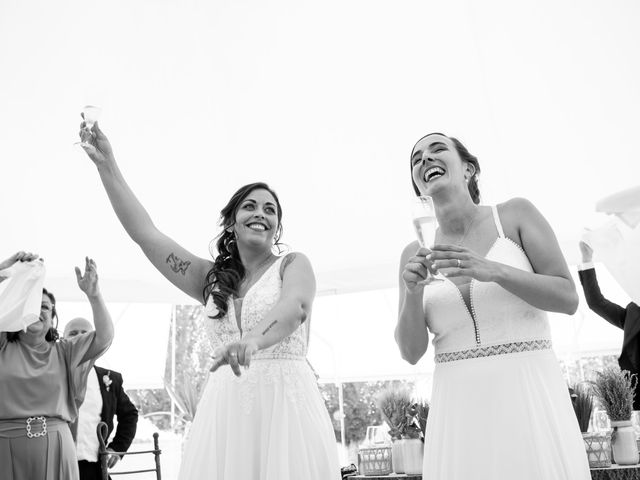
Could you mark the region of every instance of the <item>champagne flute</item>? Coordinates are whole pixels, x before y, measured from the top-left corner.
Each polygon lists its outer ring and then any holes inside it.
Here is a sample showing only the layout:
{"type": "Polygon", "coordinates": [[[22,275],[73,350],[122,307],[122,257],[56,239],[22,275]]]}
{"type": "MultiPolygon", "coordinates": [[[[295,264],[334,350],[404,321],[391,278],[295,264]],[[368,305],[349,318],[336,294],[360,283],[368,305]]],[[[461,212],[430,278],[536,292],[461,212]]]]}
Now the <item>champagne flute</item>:
{"type": "MultiPolygon", "coordinates": [[[[98,119],[101,113],[101,108],[96,106],[90,105],[85,105],[82,110],[82,116],[84,120],[85,124],[84,130],[90,133],[93,126],[98,119]]],[[[77,142],[73,145],[87,145],[87,142],[77,142]]]]}
{"type": "MultiPolygon", "coordinates": [[[[416,231],[417,237],[421,247],[426,248],[432,248],[435,242],[436,233],[438,226],[435,210],[432,198],[428,196],[419,196],[414,199],[412,206],[412,212],[413,224],[416,231]]],[[[443,282],[445,278],[439,273],[435,275],[428,271],[427,278],[418,284],[426,285],[443,282]]]]}

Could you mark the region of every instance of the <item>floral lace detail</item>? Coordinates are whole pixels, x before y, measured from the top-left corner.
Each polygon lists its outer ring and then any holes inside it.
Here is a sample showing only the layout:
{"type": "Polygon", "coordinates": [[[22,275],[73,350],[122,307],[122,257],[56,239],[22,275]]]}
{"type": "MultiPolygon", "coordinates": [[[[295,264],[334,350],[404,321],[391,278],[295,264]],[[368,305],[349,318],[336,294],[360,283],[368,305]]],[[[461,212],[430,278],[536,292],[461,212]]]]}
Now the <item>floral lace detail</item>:
{"type": "Polygon", "coordinates": [[[435,355],[435,363],[444,363],[453,361],[500,355],[530,351],[552,349],[552,344],[550,340],[539,340],[516,342],[489,346],[453,352],[441,353],[435,355]]]}
{"type": "MultiPolygon", "coordinates": [[[[279,269],[284,256],[275,261],[257,282],[252,286],[244,297],[241,309],[241,325],[244,333],[251,331],[275,305],[279,299],[282,285],[279,269]]],[[[229,298],[229,306],[227,314],[222,319],[204,318],[212,349],[241,339],[241,335],[236,322],[235,306],[233,300],[229,298]]],[[[253,358],[268,357],[277,354],[292,355],[298,357],[305,357],[307,352],[307,324],[304,324],[277,344],[269,348],[256,353],[253,358]]],[[[204,309],[205,315],[215,306],[210,296],[204,309]]]]}
{"type": "MultiPolygon", "coordinates": [[[[241,320],[242,330],[245,334],[253,329],[275,305],[280,297],[282,283],[279,272],[283,256],[273,263],[263,275],[249,290],[244,297],[241,309],[241,320]]],[[[215,306],[210,296],[204,309],[204,320],[212,349],[241,339],[241,333],[236,322],[236,312],[233,299],[229,299],[229,307],[226,315],[222,319],[207,318],[208,312],[212,312],[215,306]]],[[[305,323],[290,335],[272,347],[256,352],[252,360],[265,359],[305,359],[307,351],[308,331],[308,324],[305,323]]]]}
{"type": "Polygon", "coordinates": [[[213,374],[211,380],[222,385],[232,383],[238,390],[238,400],[242,408],[243,413],[250,414],[256,406],[256,400],[257,392],[262,391],[264,386],[268,385],[275,389],[282,388],[286,398],[292,407],[297,408],[305,403],[308,390],[308,380],[304,378],[308,376],[314,376],[305,358],[292,359],[274,358],[272,359],[253,359],[249,369],[243,370],[240,377],[236,377],[230,369],[223,369],[213,374]]]}

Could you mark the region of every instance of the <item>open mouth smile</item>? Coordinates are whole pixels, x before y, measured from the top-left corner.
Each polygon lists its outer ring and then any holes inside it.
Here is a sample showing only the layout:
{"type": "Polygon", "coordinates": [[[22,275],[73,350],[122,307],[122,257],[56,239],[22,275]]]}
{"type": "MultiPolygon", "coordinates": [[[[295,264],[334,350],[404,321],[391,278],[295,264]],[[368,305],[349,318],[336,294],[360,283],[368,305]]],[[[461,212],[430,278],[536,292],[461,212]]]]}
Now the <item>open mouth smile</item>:
{"type": "Polygon", "coordinates": [[[246,225],[249,229],[256,231],[265,231],[270,229],[265,225],[261,223],[257,222],[253,222],[246,225]]]}
{"type": "Polygon", "coordinates": [[[445,174],[445,170],[442,167],[438,166],[433,166],[426,170],[423,178],[426,184],[427,183],[428,183],[438,178],[439,178],[445,174]]]}

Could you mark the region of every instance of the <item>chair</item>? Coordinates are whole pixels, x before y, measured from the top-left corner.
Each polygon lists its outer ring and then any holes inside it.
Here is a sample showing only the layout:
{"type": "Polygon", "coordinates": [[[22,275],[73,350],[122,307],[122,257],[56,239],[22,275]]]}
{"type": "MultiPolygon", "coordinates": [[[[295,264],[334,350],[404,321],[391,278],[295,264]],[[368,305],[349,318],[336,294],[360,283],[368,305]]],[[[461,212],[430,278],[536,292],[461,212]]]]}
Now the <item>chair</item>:
{"type": "Polygon", "coordinates": [[[121,452],[113,452],[107,451],[106,446],[108,435],[108,428],[105,422],[99,422],[97,429],[97,434],[99,441],[99,449],[98,456],[101,468],[102,476],[102,480],[108,480],[109,476],[134,474],[150,472],[156,472],[156,480],[161,480],[161,469],[159,456],[161,452],[158,441],[159,434],[157,432],[153,434],[154,446],[153,450],[121,452]],[[127,455],[148,454],[150,453],[154,454],[155,468],[122,472],[108,472],[107,462],[109,455],[114,454],[122,456],[127,455]]]}

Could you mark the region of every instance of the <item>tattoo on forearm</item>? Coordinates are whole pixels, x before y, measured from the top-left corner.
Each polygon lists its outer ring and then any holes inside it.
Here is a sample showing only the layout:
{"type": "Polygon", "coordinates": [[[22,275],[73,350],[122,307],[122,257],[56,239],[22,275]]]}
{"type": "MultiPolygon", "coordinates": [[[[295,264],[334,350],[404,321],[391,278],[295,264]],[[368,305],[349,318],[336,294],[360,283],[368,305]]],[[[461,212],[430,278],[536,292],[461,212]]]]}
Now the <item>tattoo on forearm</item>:
{"type": "Polygon", "coordinates": [[[173,272],[178,273],[182,273],[182,275],[185,275],[187,270],[191,263],[190,261],[183,261],[172,253],[166,258],[166,263],[169,265],[173,272]]]}
{"type": "Polygon", "coordinates": [[[273,321],[272,321],[270,325],[268,325],[264,331],[263,330],[262,335],[264,335],[279,321],[275,320],[273,321]]]}

